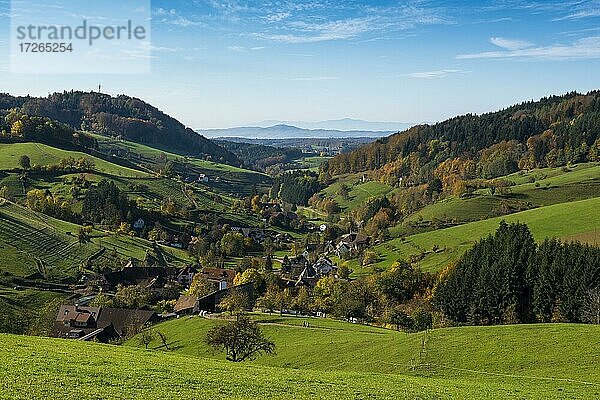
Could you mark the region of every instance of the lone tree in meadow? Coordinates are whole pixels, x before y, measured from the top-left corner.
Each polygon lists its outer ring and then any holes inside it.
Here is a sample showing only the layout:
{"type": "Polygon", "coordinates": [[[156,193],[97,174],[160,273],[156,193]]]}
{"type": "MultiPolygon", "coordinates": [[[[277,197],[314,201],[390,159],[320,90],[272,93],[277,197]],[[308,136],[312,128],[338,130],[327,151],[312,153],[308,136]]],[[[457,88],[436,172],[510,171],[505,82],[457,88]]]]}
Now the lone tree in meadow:
{"type": "Polygon", "coordinates": [[[139,337],[140,344],[144,345],[147,350],[150,343],[151,343],[155,336],[153,330],[146,328],[140,332],[139,337]]]}
{"type": "Polygon", "coordinates": [[[22,155],[19,160],[19,164],[23,170],[29,170],[31,167],[31,162],[29,156],[25,155],[22,155]]]}
{"type": "Polygon", "coordinates": [[[211,328],[207,333],[206,342],[216,350],[225,350],[226,354],[226,360],[234,362],[241,362],[247,359],[251,360],[262,354],[275,354],[275,344],[264,336],[262,331],[256,322],[251,320],[247,315],[239,315],[236,320],[228,322],[223,325],[211,328]]]}

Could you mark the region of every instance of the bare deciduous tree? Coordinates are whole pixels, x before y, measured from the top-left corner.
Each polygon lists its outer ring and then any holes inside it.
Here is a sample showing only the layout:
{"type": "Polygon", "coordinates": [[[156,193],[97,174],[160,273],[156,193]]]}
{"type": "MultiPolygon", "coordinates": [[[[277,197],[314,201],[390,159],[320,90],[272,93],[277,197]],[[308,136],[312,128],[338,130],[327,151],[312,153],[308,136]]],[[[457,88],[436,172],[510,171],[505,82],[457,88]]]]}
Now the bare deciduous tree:
{"type": "Polygon", "coordinates": [[[143,329],[139,334],[139,339],[140,343],[144,345],[147,350],[148,348],[149,343],[150,344],[154,337],[154,332],[150,329],[143,329]]]}
{"type": "Polygon", "coordinates": [[[170,350],[168,344],[168,338],[166,334],[164,332],[157,330],[156,333],[160,340],[161,340],[163,347],[164,347],[168,350],[170,350]]]}
{"type": "Polygon", "coordinates": [[[582,320],[589,323],[596,324],[600,324],[600,286],[595,288],[588,291],[584,301],[582,312],[582,320]]]}

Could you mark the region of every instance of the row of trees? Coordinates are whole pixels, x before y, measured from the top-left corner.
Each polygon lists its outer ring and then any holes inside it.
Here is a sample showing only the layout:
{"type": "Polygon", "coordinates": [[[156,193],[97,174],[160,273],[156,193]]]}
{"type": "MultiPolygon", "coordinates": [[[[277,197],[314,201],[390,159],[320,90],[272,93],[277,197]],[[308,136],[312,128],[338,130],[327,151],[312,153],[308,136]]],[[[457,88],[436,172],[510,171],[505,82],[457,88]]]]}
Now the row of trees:
{"type": "Polygon", "coordinates": [[[16,140],[25,141],[36,141],[52,145],[63,145],[68,144],[82,146],[88,148],[97,148],[96,140],[90,136],[82,133],[75,133],[73,129],[67,125],[44,116],[33,116],[15,109],[6,112],[5,118],[0,118],[0,137],[16,140]]]}
{"type": "Polygon", "coordinates": [[[42,165],[36,164],[31,165],[31,158],[27,155],[22,155],[19,159],[19,165],[23,171],[34,172],[34,173],[45,172],[53,173],[57,172],[64,173],[89,172],[93,170],[95,165],[93,161],[86,157],[81,157],[77,159],[70,157],[60,159],[58,163],[42,165]]]}
{"type": "Polygon", "coordinates": [[[564,321],[569,322],[594,322],[594,317],[600,310],[600,305],[593,305],[594,292],[600,287],[600,249],[578,243],[563,243],[556,240],[547,240],[537,246],[527,226],[519,223],[509,225],[503,222],[494,234],[480,241],[462,257],[460,261],[443,272],[435,291],[434,304],[440,308],[446,316],[459,323],[490,324],[564,321]]]}
{"type": "MultiPolygon", "coordinates": [[[[321,313],[348,320],[353,319],[390,325],[404,330],[420,330],[430,328],[433,322],[433,312],[427,301],[435,280],[433,276],[415,269],[404,263],[396,263],[387,271],[351,281],[336,279],[332,276],[322,277],[313,289],[302,287],[298,289],[282,288],[277,284],[277,280],[267,279],[261,285],[266,289],[256,302],[256,306],[270,312],[293,311],[302,314],[321,313]]],[[[254,282],[256,277],[251,277],[254,282]]]]}

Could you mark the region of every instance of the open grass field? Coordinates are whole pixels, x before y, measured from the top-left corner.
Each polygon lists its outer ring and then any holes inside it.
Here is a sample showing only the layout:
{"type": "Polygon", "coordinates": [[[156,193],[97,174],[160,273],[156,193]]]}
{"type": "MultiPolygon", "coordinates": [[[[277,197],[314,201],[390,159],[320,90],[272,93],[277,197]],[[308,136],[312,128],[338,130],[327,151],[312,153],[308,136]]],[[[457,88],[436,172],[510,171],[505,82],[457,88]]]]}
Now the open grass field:
{"type": "Polygon", "coordinates": [[[322,192],[336,201],[344,211],[349,211],[359,206],[372,197],[379,197],[391,192],[394,189],[389,185],[374,181],[361,182],[362,174],[352,174],[338,177],[336,182],[326,188],[322,192]],[[345,198],[338,194],[342,184],[345,184],[349,190],[348,196],[345,198]]]}
{"type": "MultiPolygon", "coordinates": [[[[263,330],[277,345],[277,355],[258,358],[251,363],[275,367],[372,373],[421,375],[437,377],[456,377],[489,373],[523,375],[556,379],[591,380],[600,384],[600,370],[596,370],[596,363],[600,361],[600,326],[569,324],[549,324],[447,328],[412,334],[374,327],[321,318],[302,318],[276,315],[256,314],[254,318],[258,320],[263,330]],[[302,327],[304,321],[310,322],[310,328],[302,327]],[[576,362],[578,369],[571,368],[576,362]]],[[[218,324],[219,320],[196,317],[182,317],[157,325],[155,329],[166,332],[174,348],[173,352],[198,357],[214,358],[224,360],[224,354],[213,352],[203,341],[209,328],[218,324]]],[[[135,337],[127,345],[141,347],[135,337]]],[[[161,343],[154,341],[149,347],[158,347],[161,343]]]]}
{"type": "Polygon", "coordinates": [[[509,193],[502,195],[492,195],[488,189],[476,191],[474,195],[466,198],[460,198],[451,196],[428,206],[409,216],[400,224],[390,229],[390,233],[395,237],[408,234],[415,230],[414,225],[418,223],[424,224],[435,220],[452,221],[456,223],[465,223],[495,217],[506,213],[506,209],[516,210],[550,205],[600,197],[600,163],[586,163],[565,169],[561,168],[546,168],[523,173],[512,174],[504,178],[514,183],[509,189],[509,193]]]}
{"type": "Polygon", "coordinates": [[[166,160],[183,160],[188,163],[190,170],[186,172],[193,174],[205,174],[209,177],[209,181],[206,185],[208,188],[215,189],[222,192],[232,194],[242,194],[249,195],[253,190],[266,191],[270,183],[270,177],[261,173],[211,161],[204,160],[186,155],[181,155],[133,142],[111,139],[93,134],[99,141],[100,148],[105,150],[110,149],[117,149],[128,152],[130,160],[136,164],[151,165],[156,165],[162,163],[166,160]]]}
{"type": "Polygon", "coordinates": [[[94,164],[94,170],[100,173],[124,177],[141,177],[148,176],[148,173],[117,165],[93,156],[80,152],[64,150],[38,143],[16,143],[12,144],[0,144],[0,170],[11,170],[19,167],[19,160],[22,155],[30,156],[31,164],[43,165],[56,164],[62,159],[72,157],[76,159],[83,157],[90,159],[94,164]]]}
{"type": "Polygon", "coordinates": [[[313,156],[309,157],[305,157],[295,161],[291,169],[305,170],[313,172],[318,172],[321,165],[328,160],[332,158],[328,156],[313,156]]]}
{"type": "Polygon", "coordinates": [[[386,268],[393,262],[399,259],[409,260],[411,257],[416,258],[418,265],[425,270],[432,271],[438,271],[451,262],[456,260],[479,239],[495,231],[501,221],[527,223],[537,241],[550,237],[567,238],[575,235],[600,229],[600,219],[597,214],[600,207],[600,197],[568,203],[562,203],[534,209],[499,217],[487,219],[447,228],[394,239],[383,243],[375,247],[375,251],[380,255],[380,260],[375,266],[386,268]],[[439,250],[433,251],[435,245],[439,250]]]}
{"type": "Polygon", "coordinates": [[[600,371],[596,366],[599,361],[600,327],[564,324],[450,328],[415,334],[409,334],[330,320],[309,319],[312,328],[303,328],[301,318],[261,316],[263,329],[277,343],[276,357],[264,356],[252,362],[236,364],[223,361],[224,357],[203,349],[203,334],[215,321],[193,317],[168,322],[156,327],[168,333],[175,351],[147,350],[133,346],[114,346],[56,339],[0,335],[0,398],[34,399],[43,398],[80,398],[84,399],[151,398],[201,399],[224,398],[247,399],[253,398],[390,399],[589,399],[600,397],[600,371]]]}
{"type": "Polygon", "coordinates": [[[56,292],[48,291],[35,290],[29,288],[16,290],[12,288],[8,288],[0,287],[0,304],[4,304],[15,310],[24,309],[35,310],[44,307],[49,302],[58,298],[63,299],[67,296],[56,292]]]}
{"type": "Polygon", "coordinates": [[[547,168],[535,169],[528,172],[518,172],[507,176],[506,179],[518,185],[529,184],[537,182],[552,185],[573,183],[596,180],[600,179],[600,163],[595,163],[584,163],[573,166],[556,168],[547,168]]]}
{"type": "Polygon", "coordinates": [[[222,361],[98,344],[56,339],[0,335],[0,357],[3,367],[0,371],[0,398],[7,399],[98,399],[147,398],[164,399],[213,399],[217,398],[238,399],[415,399],[493,399],[497,398],[522,399],[587,399],[597,397],[600,393],[598,385],[564,381],[552,381],[500,376],[469,377],[453,379],[418,376],[339,371],[335,368],[329,371],[301,370],[229,363],[222,361]]]}

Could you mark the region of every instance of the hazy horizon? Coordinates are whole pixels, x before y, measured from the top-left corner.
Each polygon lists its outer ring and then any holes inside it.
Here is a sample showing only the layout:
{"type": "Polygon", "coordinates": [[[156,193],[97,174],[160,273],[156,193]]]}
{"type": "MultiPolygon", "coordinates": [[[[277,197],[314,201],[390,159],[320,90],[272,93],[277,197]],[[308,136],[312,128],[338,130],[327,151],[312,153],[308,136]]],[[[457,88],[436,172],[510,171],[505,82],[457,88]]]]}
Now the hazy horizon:
{"type": "Polygon", "coordinates": [[[0,1],[0,91],[21,95],[44,96],[52,92],[67,90],[96,90],[101,83],[103,93],[126,94],[143,99],[195,129],[242,126],[263,121],[320,121],[350,118],[372,121],[395,121],[402,122],[439,121],[461,114],[494,111],[516,103],[575,90],[582,92],[600,88],[600,39],[598,1],[497,2],[385,1],[352,1],[341,3],[319,0],[271,3],[231,0],[221,2],[200,0],[192,2],[158,0],[152,2],[151,73],[136,75],[106,74],[10,74],[9,28],[11,12],[9,0],[0,1]]]}

